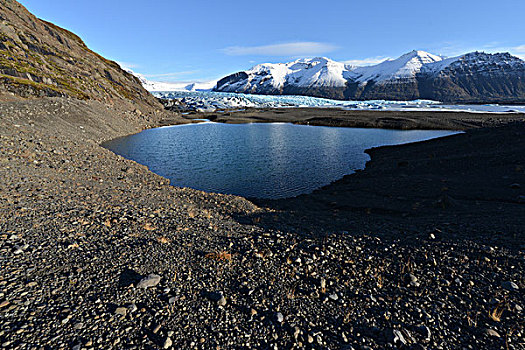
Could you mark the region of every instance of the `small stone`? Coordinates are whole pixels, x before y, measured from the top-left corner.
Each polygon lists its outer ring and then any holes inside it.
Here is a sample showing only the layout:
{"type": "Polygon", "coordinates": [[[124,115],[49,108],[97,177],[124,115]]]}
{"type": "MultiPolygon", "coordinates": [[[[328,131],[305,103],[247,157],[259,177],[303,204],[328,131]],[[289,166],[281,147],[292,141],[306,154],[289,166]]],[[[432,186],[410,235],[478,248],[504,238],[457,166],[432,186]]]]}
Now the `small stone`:
{"type": "Polygon", "coordinates": [[[418,280],[416,276],[412,274],[407,274],[406,277],[410,282],[417,282],[418,280]]]}
{"type": "Polygon", "coordinates": [[[300,328],[296,326],[295,326],[294,330],[294,334],[293,335],[295,340],[297,340],[301,332],[300,328]]]}
{"type": "Polygon", "coordinates": [[[430,329],[426,326],[422,325],[422,326],[417,327],[417,331],[422,335],[424,336],[427,341],[429,341],[431,338],[431,333],[430,329]]]}
{"type": "Polygon", "coordinates": [[[410,286],[417,287],[419,287],[420,283],[419,285],[418,279],[415,275],[411,274],[407,274],[405,277],[407,281],[408,281],[410,286]]]}
{"type": "Polygon", "coordinates": [[[170,297],[168,301],[170,305],[175,303],[177,300],[177,298],[175,297],[170,297]]]}
{"type": "Polygon", "coordinates": [[[155,274],[151,274],[146,277],[139,281],[139,282],[136,287],[136,288],[145,289],[156,286],[160,283],[161,277],[155,274]]]}
{"type": "Polygon", "coordinates": [[[161,324],[159,324],[153,329],[153,333],[156,334],[160,331],[161,327],[161,324]]]}
{"type": "Polygon", "coordinates": [[[336,293],[331,294],[329,295],[329,299],[334,300],[332,301],[337,301],[339,297],[338,296],[336,293]]]}
{"type": "Polygon", "coordinates": [[[81,348],[82,348],[80,344],[78,345],[76,345],[72,347],[72,350],[81,350],[81,348]]]}
{"type": "Polygon", "coordinates": [[[257,311],[255,309],[251,308],[250,312],[251,316],[253,316],[257,315],[257,311]]]}
{"type": "Polygon", "coordinates": [[[126,315],[128,311],[129,310],[125,307],[119,307],[115,310],[115,314],[123,316],[127,316],[126,315]]]}
{"type": "Polygon", "coordinates": [[[407,343],[407,342],[403,335],[401,331],[394,329],[387,329],[385,333],[386,338],[389,343],[396,344],[400,343],[404,345],[408,344],[407,343]]]}
{"type": "Polygon", "coordinates": [[[207,297],[212,301],[216,302],[219,306],[224,306],[227,304],[227,300],[226,299],[223,295],[222,292],[209,292],[208,294],[207,292],[207,297]]]}
{"type": "Polygon", "coordinates": [[[325,278],[321,278],[320,283],[321,291],[324,293],[326,289],[326,280],[325,278]]]}
{"type": "Polygon", "coordinates": [[[224,296],[220,298],[217,302],[218,305],[224,307],[227,303],[227,301],[225,297],[224,296]]]}
{"type": "Polygon", "coordinates": [[[23,252],[24,251],[20,248],[22,247],[16,246],[15,247],[13,250],[13,253],[16,255],[22,254],[23,252]]]}
{"type": "Polygon", "coordinates": [[[73,328],[77,330],[83,329],[84,327],[84,323],[80,322],[79,322],[75,324],[73,328]]]}
{"type": "Polygon", "coordinates": [[[173,343],[172,342],[171,338],[169,337],[167,337],[163,343],[163,349],[167,349],[171,348],[173,343]]]}
{"type": "Polygon", "coordinates": [[[275,318],[278,323],[282,323],[284,321],[284,317],[281,312],[277,312],[275,316],[275,318]]]}
{"type": "Polygon", "coordinates": [[[0,304],[0,308],[2,308],[7,306],[11,303],[10,302],[6,300],[6,301],[1,302],[0,304]]]}
{"type": "Polygon", "coordinates": [[[138,309],[138,308],[135,303],[132,303],[128,305],[127,308],[130,313],[136,312],[138,309]]]}
{"type": "Polygon", "coordinates": [[[519,289],[518,285],[515,283],[511,281],[506,281],[501,283],[502,288],[511,291],[518,291],[519,289]]]}
{"type": "Polygon", "coordinates": [[[501,337],[499,333],[492,329],[486,328],[488,329],[484,329],[484,334],[488,336],[500,338],[501,337]]]}
{"type": "Polygon", "coordinates": [[[307,340],[309,344],[310,342],[310,344],[314,342],[314,338],[310,335],[308,335],[307,340]]]}

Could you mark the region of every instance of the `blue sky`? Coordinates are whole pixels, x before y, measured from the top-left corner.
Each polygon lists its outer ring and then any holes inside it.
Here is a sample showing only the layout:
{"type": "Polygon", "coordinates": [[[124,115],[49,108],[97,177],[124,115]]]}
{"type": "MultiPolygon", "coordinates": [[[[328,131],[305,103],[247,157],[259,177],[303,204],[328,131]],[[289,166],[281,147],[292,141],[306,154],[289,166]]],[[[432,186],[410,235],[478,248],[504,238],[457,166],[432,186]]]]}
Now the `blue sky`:
{"type": "Polygon", "coordinates": [[[347,0],[267,0],[263,1],[235,0],[150,0],[118,0],[21,0],[22,4],[39,17],[66,28],[81,36],[91,49],[157,81],[204,81],[216,79],[262,62],[285,62],[301,57],[325,56],[335,60],[359,64],[372,63],[386,58],[395,57],[414,49],[450,56],[476,50],[491,52],[506,51],[525,58],[525,0],[500,0],[496,2],[485,0],[367,0],[363,1],[347,0]]]}

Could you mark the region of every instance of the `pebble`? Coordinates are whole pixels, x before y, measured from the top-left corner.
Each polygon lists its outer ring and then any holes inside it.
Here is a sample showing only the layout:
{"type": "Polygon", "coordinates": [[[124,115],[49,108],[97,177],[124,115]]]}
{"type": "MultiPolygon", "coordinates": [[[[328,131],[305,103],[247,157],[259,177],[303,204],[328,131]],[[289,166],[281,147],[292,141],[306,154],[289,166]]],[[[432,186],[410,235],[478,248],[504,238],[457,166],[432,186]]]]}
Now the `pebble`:
{"type": "Polygon", "coordinates": [[[126,316],[128,311],[128,308],[124,307],[119,307],[115,310],[115,314],[123,316],[126,316]]]}
{"type": "Polygon", "coordinates": [[[406,277],[406,278],[409,282],[410,285],[415,287],[419,287],[420,283],[419,285],[418,279],[415,275],[411,274],[407,274],[406,277]]]}
{"type": "Polygon", "coordinates": [[[166,338],[163,343],[163,349],[167,349],[171,348],[173,343],[172,342],[171,338],[170,337],[166,337],[166,338]]]}
{"type": "Polygon", "coordinates": [[[223,295],[217,302],[218,305],[221,306],[225,306],[227,303],[227,301],[225,297],[223,295]]]}
{"type": "Polygon", "coordinates": [[[418,327],[417,326],[417,331],[422,335],[424,336],[427,341],[429,341],[431,338],[431,334],[432,336],[431,330],[426,326],[422,325],[418,327]]]}
{"type": "Polygon", "coordinates": [[[223,295],[222,292],[209,292],[208,294],[207,292],[207,297],[212,301],[216,302],[218,306],[224,306],[227,304],[227,300],[226,299],[223,295]]]}
{"type": "Polygon", "coordinates": [[[155,274],[151,274],[146,277],[140,280],[136,287],[136,288],[143,289],[147,289],[147,288],[156,286],[160,283],[161,277],[155,274]]]}
{"type": "Polygon", "coordinates": [[[132,303],[128,305],[127,308],[130,313],[133,313],[137,311],[138,309],[138,308],[135,303],[132,303]]]}
{"type": "Polygon", "coordinates": [[[282,323],[284,321],[284,317],[282,313],[281,312],[277,312],[275,316],[275,318],[278,323],[282,323]]]}
{"type": "Polygon", "coordinates": [[[300,328],[296,326],[294,328],[294,333],[293,335],[295,340],[297,340],[301,332],[300,328]]]}
{"type": "Polygon", "coordinates": [[[499,333],[496,331],[492,329],[487,328],[485,329],[484,330],[484,334],[486,334],[488,336],[500,338],[501,337],[499,333]]]}
{"type": "Polygon", "coordinates": [[[310,342],[310,344],[314,342],[314,338],[310,335],[308,335],[307,340],[309,344],[310,342]]]}
{"type": "Polygon", "coordinates": [[[502,285],[502,288],[507,290],[510,291],[518,291],[519,289],[518,285],[515,283],[511,281],[504,281],[506,282],[502,282],[501,287],[502,285]]]}

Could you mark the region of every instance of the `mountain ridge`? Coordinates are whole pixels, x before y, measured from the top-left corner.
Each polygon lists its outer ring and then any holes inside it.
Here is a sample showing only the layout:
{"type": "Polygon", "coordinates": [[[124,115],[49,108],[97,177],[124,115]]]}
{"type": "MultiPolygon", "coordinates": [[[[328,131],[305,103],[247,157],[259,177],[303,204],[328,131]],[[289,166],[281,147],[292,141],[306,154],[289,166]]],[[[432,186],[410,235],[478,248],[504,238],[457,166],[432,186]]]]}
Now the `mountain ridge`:
{"type": "Polygon", "coordinates": [[[3,0],[0,9],[0,97],[8,98],[67,97],[85,100],[94,100],[110,105],[130,104],[129,108],[139,108],[145,111],[163,108],[156,99],[144,89],[136,77],[126,72],[115,62],[107,59],[89,49],[79,36],[50,22],[38,18],[32,14],[22,5],[14,0],[3,0]]]}
{"type": "Polygon", "coordinates": [[[491,54],[480,52],[473,52],[450,58],[446,58],[423,51],[414,50],[393,60],[387,60],[373,66],[356,67],[322,57],[307,59],[301,59],[286,63],[265,63],[257,65],[246,71],[241,71],[222,78],[218,81],[214,91],[275,95],[303,95],[344,100],[371,100],[376,99],[401,100],[428,99],[456,103],[515,102],[525,102],[525,61],[506,53],[491,54]]]}

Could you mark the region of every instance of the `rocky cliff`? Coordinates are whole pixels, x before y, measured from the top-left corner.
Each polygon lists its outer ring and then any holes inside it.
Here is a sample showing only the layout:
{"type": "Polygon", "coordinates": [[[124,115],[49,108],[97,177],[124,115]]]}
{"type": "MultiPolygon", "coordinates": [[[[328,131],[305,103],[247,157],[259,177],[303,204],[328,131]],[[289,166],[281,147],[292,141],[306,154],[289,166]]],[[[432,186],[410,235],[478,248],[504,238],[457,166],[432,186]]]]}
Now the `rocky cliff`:
{"type": "Polygon", "coordinates": [[[70,97],[86,100],[97,100],[108,105],[123,104],[130,104],[130,107],[145,111],[162,108],[155,98],[146,91],[136,77],[126,72],[116,63],[106,59],[89,49],[78,36],[53,24],[37,18],[15,0],[1,0],[0,13],[0,98],[57,96],[70,97]]]}

